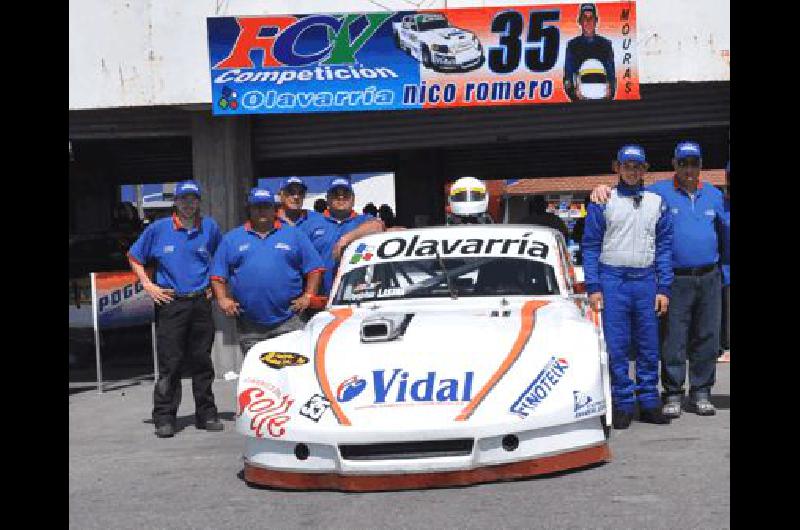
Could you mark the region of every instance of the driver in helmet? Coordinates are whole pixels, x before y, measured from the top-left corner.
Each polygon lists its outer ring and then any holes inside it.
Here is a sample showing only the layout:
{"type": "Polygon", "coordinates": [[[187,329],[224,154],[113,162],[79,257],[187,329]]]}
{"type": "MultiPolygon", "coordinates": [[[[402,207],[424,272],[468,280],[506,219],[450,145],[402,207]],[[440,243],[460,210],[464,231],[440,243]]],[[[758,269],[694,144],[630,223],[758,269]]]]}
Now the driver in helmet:
{"type": "Polygon", "coordinates": [[[449,211],[446,217],[446,225],[471,224],[493,224],[493,219],[487,214],[488,200],[488,195],[485,184],[481,181],[473,177],[461,177],[452,184],[448,198],[449,211]]]}

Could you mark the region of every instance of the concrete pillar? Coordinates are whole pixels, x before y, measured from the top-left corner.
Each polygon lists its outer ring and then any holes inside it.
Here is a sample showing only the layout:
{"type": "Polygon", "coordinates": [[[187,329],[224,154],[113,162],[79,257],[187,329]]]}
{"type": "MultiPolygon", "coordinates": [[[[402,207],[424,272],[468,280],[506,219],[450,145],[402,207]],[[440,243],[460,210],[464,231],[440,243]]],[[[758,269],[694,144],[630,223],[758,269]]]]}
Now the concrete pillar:
{"type": "Polygon", "coordinates": [[[395,178],[395,191],[397,224],[408,227],[415,227],[424,221],[427,226],[444,224],[444,179],[442,157],[434,150],[402,152],[398,156],[398,162],[395,178]]]}
{"type": "MultiPolygon", "coordinates": [[[[203,191],[202,210],[204,215],[209,215],[217,221],[224,233],[241,224],[245,217],[244,204],[248,190],[254,185],[254,164],[252,150],[251,123],[249,116],[213,117],[210,110],[193,113],[192,124],[193,178],[199,182],[203,191]]],[[[212,351],[212,356],[216,375],[219,379],[228,371],[239,373],[243,358],[238,345],[238,339],[234,320],[223,315],[214,303],[214,317],[217,331],[212,351]]]]}

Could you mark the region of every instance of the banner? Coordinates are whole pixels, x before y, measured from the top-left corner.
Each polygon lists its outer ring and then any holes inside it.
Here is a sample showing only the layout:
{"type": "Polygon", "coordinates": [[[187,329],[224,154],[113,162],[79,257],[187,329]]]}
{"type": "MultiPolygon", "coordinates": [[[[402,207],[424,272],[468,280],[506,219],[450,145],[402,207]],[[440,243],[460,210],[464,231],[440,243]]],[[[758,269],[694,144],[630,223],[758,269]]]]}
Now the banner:
{"type": "Polygon", "coordinates": [[[95,278],[95,288],[93,294],[93,302],[97,312],[97,323],[99,328],[104,329],[136,326],[149,324],[154,321],[154,302],[147,294],[135,273],[129,271],[121,272],[105,272],[93,273],[95,278]]]}
{"type": "Polygon", "coordinates": [[[395,110],[553,103],[568,103],[574,101],[639,99],[639,78],[636,45],[636,2],[627,1],[591,4],[571,4],[362,13],[232,17],[212,17],[207,20],[213,115],[395,110]]]}

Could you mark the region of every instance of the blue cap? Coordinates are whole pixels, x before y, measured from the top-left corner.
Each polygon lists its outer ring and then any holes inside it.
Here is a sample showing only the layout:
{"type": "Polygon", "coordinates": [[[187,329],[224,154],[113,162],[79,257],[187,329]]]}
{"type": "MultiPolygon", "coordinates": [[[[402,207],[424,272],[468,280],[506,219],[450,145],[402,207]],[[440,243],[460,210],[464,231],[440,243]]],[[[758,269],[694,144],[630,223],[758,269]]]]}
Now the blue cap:
{"type": "Polygon", "coordinates": [[[335,178],[331,181],[327,191],[329,193],[335,188],[339,187],[343,187],[347,189],[352,193],[353,191],[352,185],[348,179],[339,177],[341,178],[335,178]]]}
{"type": "Polygon", "coordinates": [[[629,144],[624,146],[618,151],[617,158],[618,162],[635,161],[644,163],[646,160],[645,152],[641,146],[629,144]]]}
{"type": "Polygon", "coordinates": [[[696,157],[701,158],[702,156],[700,145],[695,142],[688,141],[684,142],[681,142],[677,144],[674,155],[676,159],[680,159],[690,157],[696,157]]]}
{"type": "Polygon", "coordinates": [[[306,190],[308,189],[308,186],[304,183],[302,179],[296,176],[291,176],[282,181],[279,190],[283,190],[292,184],[297,184],[301,186],[306,190]]]}
{"type": "Polygon", "coordinates": [[[201,198],[201,192],[199,184],[193,180],[188,180],[178,183],[175,189],[175,198],[180,197],[191,194],[194,194],[201,198]]]}
{"type": "Polygon", "coordinates": [[[248,197],[248,205],[263,204],[269,204],[274,205],[275,203],[273,195],[268,189],[255,187],[250,190],[248,197]]]}

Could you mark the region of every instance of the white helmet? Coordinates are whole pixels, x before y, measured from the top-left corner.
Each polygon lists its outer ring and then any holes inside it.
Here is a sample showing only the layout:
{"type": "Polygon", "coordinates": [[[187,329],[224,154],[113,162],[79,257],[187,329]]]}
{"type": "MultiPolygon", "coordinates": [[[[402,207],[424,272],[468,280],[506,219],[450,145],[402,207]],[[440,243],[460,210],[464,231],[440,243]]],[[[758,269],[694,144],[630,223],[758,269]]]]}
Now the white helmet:
{"type": "Polygon", "coordinates": [[[481,181],[473,177],[461,177],[454,182],[450,190],[449,197],[449,204],[453,214],[461,216],[467,216],[478,215],[487,211],[488,203],[488,196],[485,184],[481,181]]]}
{"type": "Polygon", "coordinates": [[[605,95],[608,85],[608,78],[603,64],[598,59],[588,59],[583,62],[578,71],[578,76],[580,80],[580,91],[582,96],[587,99],[602,99],[605,95]]]}

